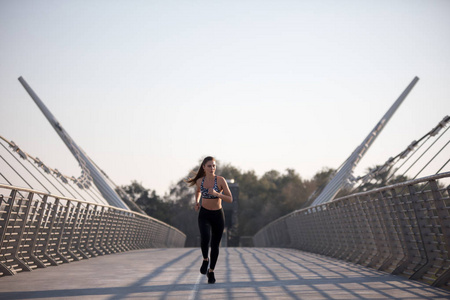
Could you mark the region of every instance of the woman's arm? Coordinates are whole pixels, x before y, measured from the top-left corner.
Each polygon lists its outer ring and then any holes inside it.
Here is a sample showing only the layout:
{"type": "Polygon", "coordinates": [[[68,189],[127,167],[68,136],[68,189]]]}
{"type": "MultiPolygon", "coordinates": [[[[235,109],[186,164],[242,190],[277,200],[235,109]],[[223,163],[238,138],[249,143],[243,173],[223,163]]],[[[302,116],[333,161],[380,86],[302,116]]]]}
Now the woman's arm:
{"type": "Polygon", "coordinates": [[[233,198],[231,192],[225,179],[225,178],[218,176],[219,182],[218,181],[219,187],[222,191],[222,193],[219,193],[214,190],[215,189],[210,189],[210,195],[212,191],[212,194],[215,196],[220,198],[224,201],[230,203],[234,202],[233,201],[233,198]]]}
{"type": "Polygon", "coordinates": [[[195,207],[194,205],[195,211],[198,211],[200,208],[200,200],[201,198],[200,183],[198,179],[196,184],[195,199],[195,207]]]}

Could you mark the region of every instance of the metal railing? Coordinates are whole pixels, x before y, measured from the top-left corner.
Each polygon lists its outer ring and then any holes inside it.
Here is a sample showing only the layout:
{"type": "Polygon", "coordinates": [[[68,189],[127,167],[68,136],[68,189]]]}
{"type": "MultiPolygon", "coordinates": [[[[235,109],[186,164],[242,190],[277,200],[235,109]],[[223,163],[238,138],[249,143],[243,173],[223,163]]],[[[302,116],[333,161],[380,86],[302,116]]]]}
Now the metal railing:
{"type": "Polygon", "coordinates": [[[290,247],[332,257],[421,281],[434,286],[449,288],[450,266],[450,186],[445,187],[437,180],[448,180],[450,172],[440,174],[389,186],[366,192],[350,195],[325,204],[296,211],[272,222],[259,231],[254,237],[254,245],[260,247],[290,247]]]}
{"type": "Polygon", "coordinates": [[[109,206],[96,204],[65,197],[61,197],[33,190],[0,184],[0,276],[16,274],[21,271],[29,271],[38,268],[91,258],[98,256],[131,250],[158,247],[183,247],[186,237],[181,231],[158,220],[142,214],[109,206]],[[8,196],[2,194],[10,192],[8,196]]]}

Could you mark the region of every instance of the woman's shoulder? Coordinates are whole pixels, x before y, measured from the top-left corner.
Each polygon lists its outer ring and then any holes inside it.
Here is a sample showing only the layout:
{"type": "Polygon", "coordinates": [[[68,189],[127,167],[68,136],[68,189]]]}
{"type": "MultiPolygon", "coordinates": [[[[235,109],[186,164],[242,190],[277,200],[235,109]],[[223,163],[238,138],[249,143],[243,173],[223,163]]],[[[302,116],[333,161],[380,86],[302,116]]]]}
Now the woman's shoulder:
{"type": "Polygon", "coordinates": [[[200,185],[203,179],[203,177],[201,177],[197,179],[196,182],[197,185],[200,185]]]}
{"type": "Polygon", "coordinates": [[[225,178],[221,176],[217,176],[217,180],[221,182],[226,182],[226,179],[225,178]]]}

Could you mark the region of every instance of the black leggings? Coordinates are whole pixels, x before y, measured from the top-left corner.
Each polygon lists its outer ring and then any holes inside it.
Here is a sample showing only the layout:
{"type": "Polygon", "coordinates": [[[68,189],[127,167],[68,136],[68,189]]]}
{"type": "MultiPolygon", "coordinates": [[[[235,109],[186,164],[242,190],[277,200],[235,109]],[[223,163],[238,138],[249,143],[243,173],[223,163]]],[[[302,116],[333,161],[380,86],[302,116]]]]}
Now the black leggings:
{"type": "Polygon", "coordinates": [[[219,247],[223,232],[225,220],[224,215],[223,209],[215,210],[209,210],[201,207],[198,217],[198,223],[201,236],[201,248],[202,254],[204,259],[208,258],[208,250],[210,239],[211,241],[211,248],[210,269],[214,269],[218,258],[219,252],[219,247]],[[212,232],[212,238],[210,237],[212,232]]]}

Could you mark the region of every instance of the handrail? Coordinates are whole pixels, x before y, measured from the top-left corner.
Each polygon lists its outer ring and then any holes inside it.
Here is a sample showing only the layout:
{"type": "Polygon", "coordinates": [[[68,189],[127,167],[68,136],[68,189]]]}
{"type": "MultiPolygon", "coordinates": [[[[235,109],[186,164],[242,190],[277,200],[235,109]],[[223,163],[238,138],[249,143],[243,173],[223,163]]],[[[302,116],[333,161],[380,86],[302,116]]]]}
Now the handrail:
{"type": "Polygon", "coordinates": [[[57,265],[108,254],[137,249],[160,247],[183,247],[186,237],[181,231],[159,220],[140,213],[102,204],[93,203],[47,193],[30,189],[0,184],[0,191],[6,190],[11,193],[7,195],[0,194],[0,276],[13,275],[22,271],[30,271],[37,268],[42,268],[52,265],[57,265]]]}
{"type": "Polygon", "coordinates": [[[412,185],[426,181],[441,179],[443,178],[450,177],[450,172],[446,172],[438,174],[437,174],[410,180],[403,182],[383,187],[378,188],[368,191],[356,193],[346,196],[341,197],[334,200],[333,201],[333,202],[342,200],[347,198],[351,196],[353,197],[356,196],[362,196],[377,192],[379,192],[395,188],[403,187],[405,186],[412,185]]]}
{"type": "Polygon", "coordinates": [[[450,178],[450,172],[446,172],[346,196],[324,204],[297,210],[274,221],[264,227],[253,237],[254,245],[261,247],[288,247],[329,256],[421,281],[434,286],[449,288],[450,272],[450,186],[444,187],[438,181],[450,178]]]}
{"type": "MultiPolygon", "coordinates": [[[[424,182],[424,181],[435,180],[450,177],[450,172],[446,172],[440,174],[432,175],[399,183],[383,187],[377,188],[373,190],[362,192],[356,193],[338,198],[328,203],[334,203],[339,201],[343,201],[348,198],[351,197],[363,196],[378,192],[386,191],[386,190],[399,188],[414,184],[424,182]]],[[[302,212],[303,211],[308,211],[312,209],[315,209],[319,207],[326,206],[327,202],[323,204],[320,204],[316,206],[312,206],[296,210],[275,220],[261,228],[258,232],[262,231],[273,223],[277,222],[289,217],[293,214],[302,212]]]]}
{"type": "MultiPolygon", "coordinates": [[[[25,192],[37,194],[44,196],[52,197],[64,200],[83,203],[91,203],[86,201],[80,200],[73,198],[56,195],[48,193],[43,191],[35,190],[27,188],[20,187],[7,185],[3,184],[0,183],[0,189],[3,188],[8,189],[12,189],[25,192]]],[[[99,207],[103,207],[113,209],[118,211],[122,211],[128,213],[151,219],[156,222],[164,225],[169,227],[174,230],[180,232],[178,233],[184,234],[183,232],[176,228],[159,220],[147,215],[137,212],[124,209],[117,207],[112,206],[103,204],[99,204],[95,203],[95,205],[99,207]]]]}

